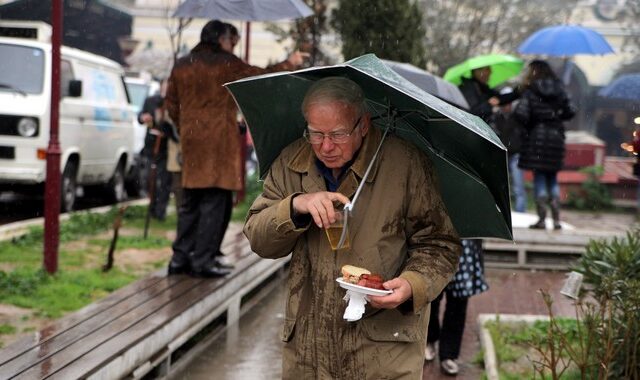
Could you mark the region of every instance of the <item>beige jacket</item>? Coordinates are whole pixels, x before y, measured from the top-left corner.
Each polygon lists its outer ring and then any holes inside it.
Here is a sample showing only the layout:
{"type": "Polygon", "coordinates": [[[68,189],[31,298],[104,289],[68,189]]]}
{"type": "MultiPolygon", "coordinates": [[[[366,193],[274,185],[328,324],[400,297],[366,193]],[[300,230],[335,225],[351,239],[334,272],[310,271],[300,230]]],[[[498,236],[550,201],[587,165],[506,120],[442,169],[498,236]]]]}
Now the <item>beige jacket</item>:
{"type": "MultiPolygon", "coordinates": [[[[429,316],[429,302],[438,295],[457,270],[461,246],[441,199],[433,168],[428,158],[413,145],[389,136],[356,204],[349,231],[351,248],[335,252],[331,250],[325,232],[312,223],[302,228],[296,228],[291,218],[291,195],[298,193],[306,193],[326,190],[324,180],[314,163],[315,157],[310,145],[301,139],[288,146],[273,164],[265,180],[263,194],[256,199],[249,212],[244,230],[254,252],[265,258],[278,258],[292,254],[291,259],[283,340],[289,342],[285,350],[284,367],[297,375],[320,374],[340,378],[420,378],[423,364],[423,353],[429,316]],[[413,299],[394,310],[374,310],[368,306],[364,318],[357,322],[350,323],[343,320],[345,290],[334,281],[340,276],[340,268],[346,264],[364,267],[389,279],[399,276],[408,280],[413,290],[413,299]],[[392,349],[406,359],[402,369],[383,351],[392,349]],[[368,364],[372,359],[380,365],[368,364]]],[[[352,198],[381,138],[380,130],[372,128],[338,191],[352,198]]]]}

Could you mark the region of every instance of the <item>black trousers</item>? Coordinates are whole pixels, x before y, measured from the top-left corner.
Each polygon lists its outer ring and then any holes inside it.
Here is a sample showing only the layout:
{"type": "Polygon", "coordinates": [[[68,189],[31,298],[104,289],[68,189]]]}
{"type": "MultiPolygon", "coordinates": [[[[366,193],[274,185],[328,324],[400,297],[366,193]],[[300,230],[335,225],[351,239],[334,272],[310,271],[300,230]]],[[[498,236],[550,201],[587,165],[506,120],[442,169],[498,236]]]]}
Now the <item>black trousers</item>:
{"type": "Polygon", "coordinates": [[[177,236],[173,244],[172,264],[178,266],[185,266],[188,262],[193,270],[201,270],[214,264],[215,257],[220,255],[220,246],[230,220],[232,205],[232,191],[216,188],[188,189],[183,187],[183,195],[182,204],[179,210],[177,236]]]}
{"type": "Polygon", "coordinates": [[[468,298],[458,298],[451,296],[451,293],[445,290],[436,299],[431,302],[431,311],[428,329],[427,342],[432,344],[439,340],[439,346],[438,351],[440,360],[455,359],[459,357],[462,340],[465,324],[468,298]],[[440,303],[446,293],[446,304],[442,324],[439,323],[440,303]]]}

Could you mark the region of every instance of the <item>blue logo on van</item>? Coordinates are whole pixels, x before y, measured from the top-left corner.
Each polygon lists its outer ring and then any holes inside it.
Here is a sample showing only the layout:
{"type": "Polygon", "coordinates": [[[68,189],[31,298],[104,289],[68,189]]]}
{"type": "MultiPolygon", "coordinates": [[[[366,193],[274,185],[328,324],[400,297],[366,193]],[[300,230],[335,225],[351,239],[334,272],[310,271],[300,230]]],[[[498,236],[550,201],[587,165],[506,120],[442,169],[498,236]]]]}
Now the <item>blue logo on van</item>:
{"type": "MultiPolygon", "coordinates": [[[[105,74],[94,69],[91,73],[91,80],[94,99],[98,101],[108,103],[117,99],[115,89],[113,85],[105,74]]],[[[104,107],[96,107],[94,110],[94,120],[96,121],[96,125],[99,131],[106,131],[110,129],[114,126],[111,114],[109,109],[104,107]]]]}

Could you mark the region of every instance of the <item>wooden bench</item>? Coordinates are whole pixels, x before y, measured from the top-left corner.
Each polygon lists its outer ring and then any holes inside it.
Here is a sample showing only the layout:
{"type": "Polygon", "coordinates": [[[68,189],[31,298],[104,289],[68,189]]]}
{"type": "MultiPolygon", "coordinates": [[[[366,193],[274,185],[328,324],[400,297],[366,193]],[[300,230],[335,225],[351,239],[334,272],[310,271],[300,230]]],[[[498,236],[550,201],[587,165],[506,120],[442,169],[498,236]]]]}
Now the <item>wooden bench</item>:
{"type": "Polygon", "coordinates": [[[289,259],[273,260],[264,260],[251,253],[248,243],[237,226],[232,226],[225,238],[223,249],[231,253],[236,260],[234,273],[224,278],[216,279],[201,279],[184,276],[166,276],[163,270],[118,290],[105,298],[63,318],[30,336],[12,344],[0,351],[0,379],[68,379],[87,378],[96,379],[141,378],[156,366],[164,366],[167,372],[171,367],[171,354],[212,321],[226,313],[226,324],[236,323],[240,315],[243,298],[284,266],[289,259]]]}

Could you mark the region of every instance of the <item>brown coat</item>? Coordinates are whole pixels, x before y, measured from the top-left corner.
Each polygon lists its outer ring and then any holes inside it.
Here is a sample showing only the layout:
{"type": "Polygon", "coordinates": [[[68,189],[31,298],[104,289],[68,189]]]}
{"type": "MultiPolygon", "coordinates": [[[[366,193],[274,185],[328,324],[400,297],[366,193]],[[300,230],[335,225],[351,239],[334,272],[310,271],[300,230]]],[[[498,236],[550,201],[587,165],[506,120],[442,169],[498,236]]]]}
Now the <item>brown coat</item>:
{"type": "MultiPolygon", "coordinates": [[[[301,139],[288,146],[273,164],[265,180],[263,193],[251,206],[244,230],[254,252],[265,258],[280,258],[292,253],[288,283],[288,294],[283,336],[285,342],[283,372],[285,378],[384,379],[396,378],[421,379],[429,313],[429,302],[435,298],[449,281],[457,269],[461,246],[441,199],[431,163],[415,146],[390,136],[385,142],[378,159],[357,202],[349,230],[351,249],[331,251],[325,232],[313,224],[297,229],[291,219],[291,195],[298,193],[306,193],[326,190],[325,183],[314,162],[315,156],[310,145],[301,139]],[[389,279],[399,276],[409,281],[414,298],[394,310],[376,310],[367,305],[365,317],[359,321],[350,323],[343,320],[345,290],[339,287],[335,280],[340,276],[340,268],[346,264],[364,267],[389,279]]],[[[352,198],[381,138],[380,130],[374,128],[366,135],[362,148],[337,191],[352,198]]]]}
{"type": "Polygon", "coordinates": [[[222,51],[215,51],[209,46],[200,44],[188,55],[178,60],[169,79],[165,104],[180,133],[183,163],[182,168],[182,185],[186,188],[208,188],[213,187],[230,190],[241,190],[244,180],[241,176],[244,159],[241,155],[241,141],[237,121],[237,108],[230,94],[222,84],[246,77],[274,71],[288,70],[295,68],[286,61],[266,69],[248,65],[233,54],[222,51]]]}

